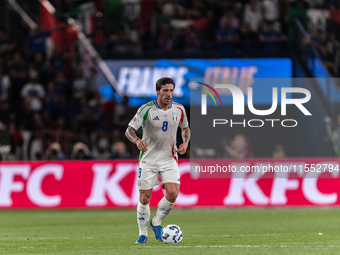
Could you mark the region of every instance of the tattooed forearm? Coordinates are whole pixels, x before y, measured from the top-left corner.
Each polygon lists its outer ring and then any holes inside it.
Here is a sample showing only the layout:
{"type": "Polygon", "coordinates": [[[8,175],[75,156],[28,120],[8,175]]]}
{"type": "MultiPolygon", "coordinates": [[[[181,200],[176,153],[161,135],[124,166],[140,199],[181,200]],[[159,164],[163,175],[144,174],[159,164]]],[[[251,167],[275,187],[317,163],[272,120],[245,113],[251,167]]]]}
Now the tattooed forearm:
{"type": "Polygon", "coordinates": [[[140,138],[136,135],[135,130],[130,126],[128,126],[127,131],[126,129],[125,135],[132,143],[136,143],[140,138]]]}
{"type": "Polygon", "coordinates": [[[182,129],[182,136],[183,142],[188,143],[189,143],[190,137],[190,129],[188,128],[184,128],[186,129],[182,129]]]}

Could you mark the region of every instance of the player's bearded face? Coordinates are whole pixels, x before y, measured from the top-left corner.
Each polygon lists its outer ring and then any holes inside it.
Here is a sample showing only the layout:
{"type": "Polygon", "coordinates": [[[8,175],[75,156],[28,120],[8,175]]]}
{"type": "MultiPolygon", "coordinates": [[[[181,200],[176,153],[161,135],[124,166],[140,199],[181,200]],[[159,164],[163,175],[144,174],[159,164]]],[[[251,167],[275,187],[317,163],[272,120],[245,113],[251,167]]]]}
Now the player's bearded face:
{"type": "Polygon", "coordinates": [[[159,98],[161,102],[165,105],[169,105],[171,102],[172,98],[174,94],[174,88],[173,84],[166,84],[161,87],[161,90],[157,91],[158,98],[159,98]]]}

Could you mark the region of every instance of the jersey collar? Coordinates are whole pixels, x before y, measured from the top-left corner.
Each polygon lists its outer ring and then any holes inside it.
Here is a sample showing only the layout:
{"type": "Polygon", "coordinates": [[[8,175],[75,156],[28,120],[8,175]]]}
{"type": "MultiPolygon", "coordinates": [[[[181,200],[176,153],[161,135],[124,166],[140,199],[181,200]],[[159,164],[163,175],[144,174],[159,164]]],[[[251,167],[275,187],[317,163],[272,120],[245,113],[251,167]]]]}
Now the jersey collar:
{"type": "MultiPolygon", "coordinates": [[[[157,100],[154,100],[155,106],[159,109],[160,109],[162,108],[158,105],[157,100]]],[[[172,101],[171,100],[170,105],[168,109],[171,109],[172,105],[172,101]]]]}

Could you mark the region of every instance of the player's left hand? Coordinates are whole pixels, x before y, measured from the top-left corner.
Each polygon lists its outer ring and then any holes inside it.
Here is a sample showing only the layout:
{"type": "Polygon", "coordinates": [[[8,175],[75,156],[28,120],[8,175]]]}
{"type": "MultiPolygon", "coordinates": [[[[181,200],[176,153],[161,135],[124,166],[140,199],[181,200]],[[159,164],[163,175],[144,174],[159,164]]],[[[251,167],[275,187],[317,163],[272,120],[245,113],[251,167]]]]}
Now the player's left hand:
{"type": "Polygon", "coordinates": [[[176,151],[177,152],[182,155],[186,152],[188,145],[188,143],[182,143],[176,151]]]}

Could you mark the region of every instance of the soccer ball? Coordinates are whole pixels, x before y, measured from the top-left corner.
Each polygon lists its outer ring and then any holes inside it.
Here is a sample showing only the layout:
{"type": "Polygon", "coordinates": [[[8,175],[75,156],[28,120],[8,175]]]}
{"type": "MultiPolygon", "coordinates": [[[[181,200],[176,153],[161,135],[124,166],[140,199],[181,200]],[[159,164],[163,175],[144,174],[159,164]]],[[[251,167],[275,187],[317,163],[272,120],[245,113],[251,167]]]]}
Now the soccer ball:
{"type": "Polygon", "coordinates": [[[163,228],[161,235],[163,242],[167,244],[177,244],[181,242],[183,238],[183,233],[179,226],[172,224],[171,225],[167,225],[167,226],[163,228]]]}

